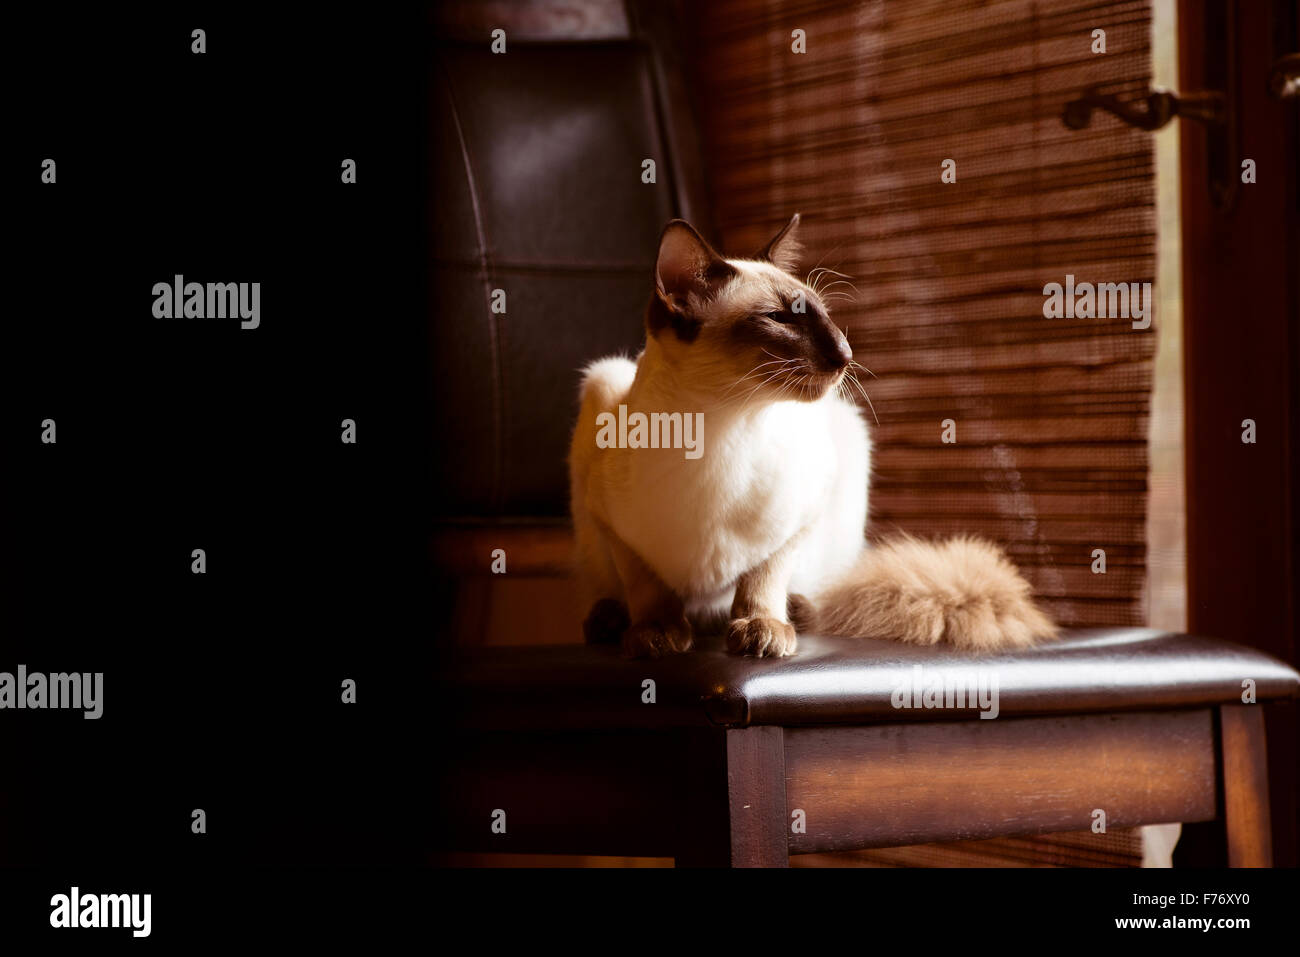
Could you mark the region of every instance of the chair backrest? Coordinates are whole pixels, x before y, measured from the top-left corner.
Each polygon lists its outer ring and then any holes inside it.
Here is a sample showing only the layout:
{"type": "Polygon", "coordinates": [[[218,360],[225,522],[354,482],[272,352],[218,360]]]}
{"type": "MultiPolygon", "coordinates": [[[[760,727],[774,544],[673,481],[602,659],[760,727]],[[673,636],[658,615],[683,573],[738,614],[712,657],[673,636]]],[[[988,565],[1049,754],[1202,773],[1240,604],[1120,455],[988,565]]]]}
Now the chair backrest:
{"type": "Polygon", "coordinates": [[[599,30],[585,24],[578,39],[557,24],[459,23],[436,43],[431,90],[433,189],[430,310],[436,452],[441,456],[435,513],[446,519],[561,517],[567,513],[566,446],[576,413],[579,369],[593,359],[616,352],[634,355],[641,345],[657,236],[667,220],[680,214],[700,219],[699,163],[690,111],[682,105],[680,76],[635,8],[605,3],[611,17],[599,30]],[[492,53],[492,28],[505,29],[506,53],[492,53]],[[644,183],[645,160],[654,160],[654,183],[644,183]]]}

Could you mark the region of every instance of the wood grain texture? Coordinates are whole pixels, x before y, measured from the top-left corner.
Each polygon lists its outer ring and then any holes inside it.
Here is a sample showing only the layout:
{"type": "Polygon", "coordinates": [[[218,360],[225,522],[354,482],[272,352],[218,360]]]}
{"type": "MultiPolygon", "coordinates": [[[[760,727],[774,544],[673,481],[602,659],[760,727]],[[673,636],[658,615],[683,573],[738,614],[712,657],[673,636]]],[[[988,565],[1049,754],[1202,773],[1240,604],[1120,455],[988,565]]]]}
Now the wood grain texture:
{"type": "Polygon", "coordinates": [[[728,796],[729,801],[731,867],[788,867],[788,819],[786,809],[784,750],[784,730],[778,727],[762,726],[729,730],[727,736],[728,796]]]}
{"type": "Polygon", "coordinates": [[[784,765],[784,730],[776,726],[724,730],[713,729],[685,732],[678,739],[681,746],[675,766],[678,777],[677,801],[672,811],[676,841],[675,862],[677,867],[788,867],[784,765]]]}
{"type": "Polygon", "coordinates": [[[1224,817],[1226,830],[1228,863],[1230,867],[1268,867],[1272,865],[1272,846],[1266,746],[1263,708],[1258,705],[1234,705],[1220,707],[1220,730],[1224,817]]]}
{"type": "Polygon", "coordinates": [[[791,835],[791,854],[1091,828],[1094,808],[1105,811],[1107,827],[1211,819],[1216,813],[1215,745],[1211,710],[1163,713],[1134,713],[851,728],[791,729],[786,731],[786,787],[788,808],[805,810],[808,833],[791,835]]]}
{"type": "Polygon", "coordinates": [[[1137,868],[1142,866],[1143,844],[1141,828],[1115,827],[1103,834],[1081,831],[1003,837],[972,841],[949,842],[792,856],[790,863],[791,868],[840,867],[883,868],[1067,868],[1137,868]]]}

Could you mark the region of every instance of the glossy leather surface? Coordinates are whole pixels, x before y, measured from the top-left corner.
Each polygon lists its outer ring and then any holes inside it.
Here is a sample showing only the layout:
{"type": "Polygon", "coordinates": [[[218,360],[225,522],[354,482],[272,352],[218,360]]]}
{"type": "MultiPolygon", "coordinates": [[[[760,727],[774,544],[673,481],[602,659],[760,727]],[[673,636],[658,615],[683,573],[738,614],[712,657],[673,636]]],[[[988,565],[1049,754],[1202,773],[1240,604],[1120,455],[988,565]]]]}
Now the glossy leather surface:
{"type": "Polygon", "coordinates": [[[561,516],[567,513],[567,444],[577,410],[579,369],[596,358],[616,353],[634,355],[640,349],[659,231],[678,209],[645,46],[633,41],[606,43],[517,44],[504,56],[490,54],[486,43],[441,49],[433,66],[430,107],[433,182],[430,346],[437,445],[448,455],[434,491],[440,517],[561,516]],[[496,288],[505,293],[505,312],[492,313],[489,299],[496,288]],[[657,162],[657,182],[642,183],[642,162],[657,162]]]}
{"type": "Polygon", "coordinates": [[[983,673],[983,688],[996,676],[998,716],[1185,708],[1241,702],[1244,680],[1253,680],[1257,701],[1298,696],[1300,673],[1264,653],[1223,641],[1145,629],[1080,629],[1038,649],[977,657],[942,648],[921,648],[886,640],[801,637],[799,654],[786,660],[731,657],[711,642],[702,650],[653,661],[623,659],[616,648],[591,646],[497,647],[461,651],[444,669],[442,691],[456,721],[466,727],[526,729],[628,729],[688,725],[802,725],[976,719],[980,708],[895,708],[895,689],[916,687],[919,666],[921,688],[935,676],[969,687],[983,673]],[[646,679],[654,681],[655,704],[642,703],[646,679]]]}

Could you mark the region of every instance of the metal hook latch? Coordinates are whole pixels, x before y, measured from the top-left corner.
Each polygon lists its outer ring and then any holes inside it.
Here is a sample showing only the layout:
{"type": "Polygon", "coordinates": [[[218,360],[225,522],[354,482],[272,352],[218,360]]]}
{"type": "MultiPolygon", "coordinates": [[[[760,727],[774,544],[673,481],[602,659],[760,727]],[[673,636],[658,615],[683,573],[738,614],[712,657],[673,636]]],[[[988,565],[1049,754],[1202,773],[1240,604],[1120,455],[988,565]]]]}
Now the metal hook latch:
{"type": "Polygon", "coordinates": [[[1068,128],[1079,130],[1089,126],[1094,109],[1101,109],[1111,113],[1129,125],[1148,131],[1155,131],[1165,126],[1175,117],[1183,117],[1214,126],[1222,126],[1226,121],[1226,99],[1220,92],[1193,92],[1180,96],[1172,92],[1153,90],[1145,97],[1146,110],[1138,108],[1134,103],[1125,103],[1113,94],[1102,94],[1097,86],[1087,89],[1081,98],[1067,102],[1061,119],[1068,128]]]}
{"type": "Polygon", "coordinates": [[[1290,53],[1279,58],[1273,65],[1270,81],[1270,91],[1276,98],[1283,99],[1291,97],[1300,97],[1300,53],[1290,53]]]}
{"type": "Polygon", "coordinates": [[[1101,94],[1099,87],[1090,87],[1081,97],[1065,104],[1062,122],[1071,129],[1082,130],[1090,125],[1094,111],[1099,109],[1111,113],[1128,125],[1149,132],[1161,129],[1177,116],[1198,122],[1206,127],[1205,147],[1207,152],[1208,189],[1215,208],[1225,213],[1232,207],[1237,189],[1237,132],[1231,105],[1233,94],[1215,91],[1195,91],[1180,95],[1169,91],[1152,90],[1141,100],[1125,102],[1114,94],[1101,94]]]}

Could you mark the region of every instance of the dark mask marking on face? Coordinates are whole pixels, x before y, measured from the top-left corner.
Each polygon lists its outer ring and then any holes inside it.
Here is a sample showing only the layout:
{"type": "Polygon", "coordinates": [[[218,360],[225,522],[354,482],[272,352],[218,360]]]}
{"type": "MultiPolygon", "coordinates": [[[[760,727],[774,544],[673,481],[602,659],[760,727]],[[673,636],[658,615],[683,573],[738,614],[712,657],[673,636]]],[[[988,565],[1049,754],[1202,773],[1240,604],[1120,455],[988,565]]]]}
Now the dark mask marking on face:
{"type": "Polygon", "coordinates": [[[692,343],[698,336],[702,325],[701,321],[669,307],[658,294],[652,296],[647,312],[646,321],[647,329],[651,335],[657,335],[666,328],[671,328],[678,339],[685,343],[692,343]]]}

